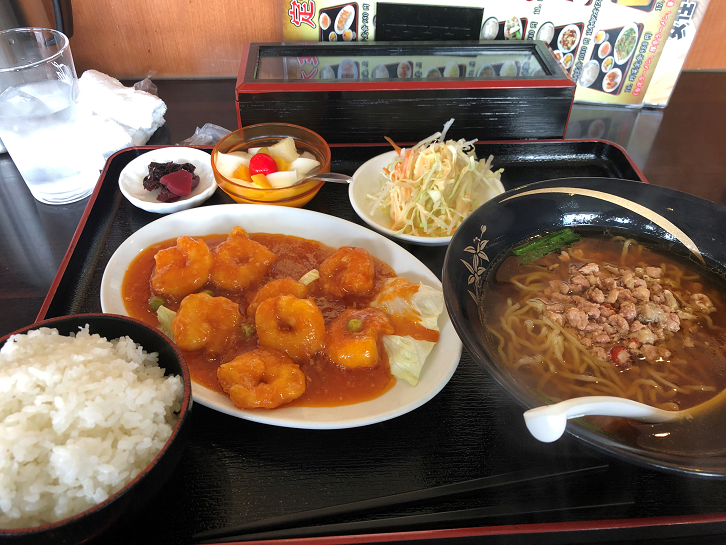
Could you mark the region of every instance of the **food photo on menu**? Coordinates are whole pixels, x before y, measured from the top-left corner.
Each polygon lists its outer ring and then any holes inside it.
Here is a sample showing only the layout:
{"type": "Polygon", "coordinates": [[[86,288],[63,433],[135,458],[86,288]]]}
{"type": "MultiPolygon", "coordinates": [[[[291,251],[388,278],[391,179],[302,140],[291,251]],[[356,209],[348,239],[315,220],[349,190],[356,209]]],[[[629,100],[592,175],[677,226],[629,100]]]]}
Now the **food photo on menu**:
{"type": "Polygon", "coordinates": [[[628,74],[630,65],[642,30],[642,24],[631,23],[623,27],[600,29],[594,35],[595,46],[592,50],[592,55],[584,65],[578,81],[579,86],[590,88],[612,94],[618,94],[623,90],[624,74],[628,74]]]}
{"type": "Polygon", "coordinates": [[[319,41],[324,42],[339,42],[337,41],[351,42],[357,40],[358,21],[357,4],[343,4],[322,9],[318,17],[318,23],[320,31],[319,41]]]}
{"type": "Polygon", "coordinates": [[[550,21],[541,24],[537,30],[535,35],[536,39],[546,42],[552,50],[555,58],[558,62],[567,72],[571,72],[573,67],[576,53],[581,42],[582,34],[584,27],[584,23],[576,23],[556,26],[550,21]]]}

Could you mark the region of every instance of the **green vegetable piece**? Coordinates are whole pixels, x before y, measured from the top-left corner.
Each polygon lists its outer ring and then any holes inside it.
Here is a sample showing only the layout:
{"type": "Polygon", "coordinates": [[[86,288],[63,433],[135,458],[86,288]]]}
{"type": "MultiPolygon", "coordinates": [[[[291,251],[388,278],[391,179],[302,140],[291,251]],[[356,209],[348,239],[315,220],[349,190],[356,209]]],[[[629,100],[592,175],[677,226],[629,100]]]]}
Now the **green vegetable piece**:
{"type": "Polygon", "coordinates": [[[245,338],[249,338],[250,337],[254,334],[256,330],[254,325],[244,324],[242,326],[242,330],[245,336],[245,338]]]}
{"type": "Polygon", "coordinates": [[[571,229],[567,228],[544,236],[513,249],[513,253],[521,264],[528,264],[548,254],[559,250],[580,240],[580,236],[574,233],[571,229]]]}
{"type": "Polygon", "coordinates": [[[149,308],[154,311],[157,311],[159,307],[163,305],[165,302],[164,298],[157,296],[153,296],[149,301],[149,308]]]}
{"type": "Polygon", "coordinates": [[[318,269],[312,269],[300,278],[299,282],[307,286],[316,280],[318,280],[320,275],[318,269]]]}
{"type": "Polygon", "coordinates": [[[347,325],[348,329],[352,332],[358,332],[362,330],[363,324],[361,320],[359,319],[354,318],[349,321],[347,325]]]}
{"type": "Polygon", "coordinates": [[[205,293],[213,297],[214,295],[214,293],[210,290],[202,290],[201,294],[202,293],[205,293]]]}
{"type": "Polygon", "coordinates": [[[174,336],[173,331],[171,326],[172,322],[175,317],[177,313],[169,309],[162,305],[157,310],[157,317],[159,321],[159,325],[158,329],[161,331],[173,340],[174,336]]]}

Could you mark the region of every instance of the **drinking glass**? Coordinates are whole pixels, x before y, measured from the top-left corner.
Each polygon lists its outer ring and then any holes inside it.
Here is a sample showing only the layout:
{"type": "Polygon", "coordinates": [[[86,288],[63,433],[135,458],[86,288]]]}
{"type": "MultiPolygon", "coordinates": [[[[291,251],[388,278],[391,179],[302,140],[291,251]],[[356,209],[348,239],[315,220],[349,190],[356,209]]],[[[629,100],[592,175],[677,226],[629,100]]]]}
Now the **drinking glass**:
{"type": "Polygon", "coordinates": [[[77,121],[76,105],[78,96],[78,83],[67,36],[55,30],[36,28],[22,28],[0,31],[0,137],[31,192],[37,200],[50,204],[65,204],[79,200],[91,194],[99,175],[99,165],[84,140],[83,132],[77,121]]]}

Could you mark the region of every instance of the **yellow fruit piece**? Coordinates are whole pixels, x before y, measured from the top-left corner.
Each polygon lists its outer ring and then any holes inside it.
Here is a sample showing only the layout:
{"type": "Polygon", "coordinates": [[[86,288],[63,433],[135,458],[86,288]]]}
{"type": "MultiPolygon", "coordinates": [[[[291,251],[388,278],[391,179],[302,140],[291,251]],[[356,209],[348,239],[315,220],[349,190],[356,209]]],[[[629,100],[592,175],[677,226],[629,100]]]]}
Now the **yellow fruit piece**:
{"type": "Polygon", "coordinates": [[[279,158],[274,158],[275,161],[278,167],[279,172],[280,171],[285,171],[289,170],[290,167],[290,163],[289,163],[283,159],[279,158]]]}
{"type": "Polygon", "coordinates": [[[249,168],[246,165],[242,164],[233,172],[233,178],[241,179],[249,182],[253,181],[250,174],[249,168]]]}
{"type": "Polygon", "coordinates": [[[262,188],[267,189],[272,189],[272,186],[264,174],[256,174],[251,176],[251,180],[256,184],[262,188]]]}

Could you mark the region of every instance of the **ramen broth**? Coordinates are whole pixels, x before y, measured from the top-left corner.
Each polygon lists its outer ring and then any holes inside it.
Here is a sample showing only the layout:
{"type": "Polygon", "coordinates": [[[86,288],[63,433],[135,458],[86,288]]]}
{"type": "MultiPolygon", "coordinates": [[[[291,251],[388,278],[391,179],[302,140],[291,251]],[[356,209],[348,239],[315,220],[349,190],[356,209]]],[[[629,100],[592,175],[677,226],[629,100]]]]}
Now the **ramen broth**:
{"type": "MultiPolygon", "coordinates": [[[[657,253],[647,246],[621,237],[587,237],[565,249],[565,254],[555,252],[524,266],[513,256],[503,259],[487,289],[480,307],[494,353],[514,378],[536,392],[538,398],[548,402],[589,395],[617,395],[670,410],[685,409],[708,400],[726,387],[726,314],[724,289],[698,272],[696,268],[657,253]],[[633,281],[621,273],[625,270],[637,271],[655,302],[630,296],[638,315],[619,332],[608,335],[615,327],[609,326],[596,341],[597,333],[582,329],[619,321],[612,314],[627,314],[628,301],[598,304],[586,300],[593,293],[596,300],[607,299],[613,290],[626,289],[621,281],[633,281]],[[667,291],[675,297],[681,317],[696,313],[694,319],[680,319],[678,331],[671,331],[659,322],[646,322],[642,315],[647,304],[658,312],[660,298],[652,294],[667,291]],[[564,292],[575,285],[575,278],[587,263],[597,263],[600,271],[591,275],[598,283],[578,294],[564,292]],[[631,332],[641,320],[654,334],[655,341],[648,347],[637,339],[650,340],[647,332],[631,332]],[[704,302],[704,294],[712,304],[707,311],[697,312],[689,300],[704,302]],[[592,313],[583,312],[590,321],[577,323],[577,305],[592,313]],[[548,309],[562,310],[560,318],[548,309]],[[655,280],[642,271],[661,276],[655,280]],[[564,302],[569,296],[571,300],[569,310],[564,302]],[[592,318],[601,311],[603,317],[592,318]]],[[[664,320],[676,313],[669,308],[664,320]]]]}

